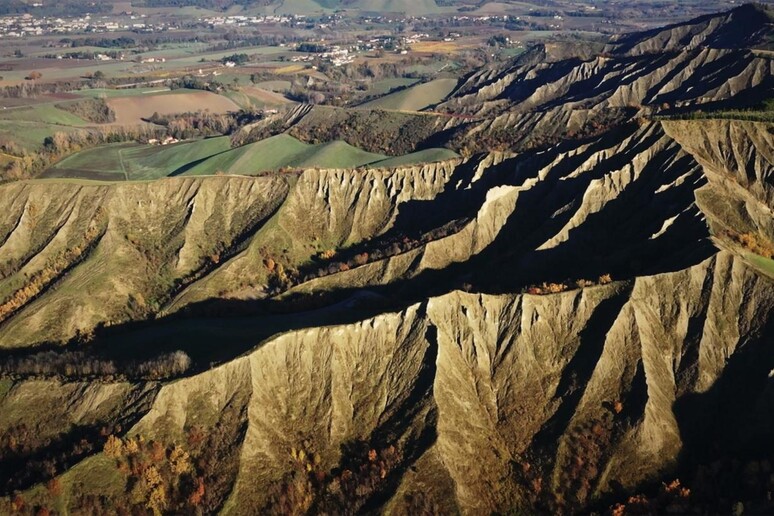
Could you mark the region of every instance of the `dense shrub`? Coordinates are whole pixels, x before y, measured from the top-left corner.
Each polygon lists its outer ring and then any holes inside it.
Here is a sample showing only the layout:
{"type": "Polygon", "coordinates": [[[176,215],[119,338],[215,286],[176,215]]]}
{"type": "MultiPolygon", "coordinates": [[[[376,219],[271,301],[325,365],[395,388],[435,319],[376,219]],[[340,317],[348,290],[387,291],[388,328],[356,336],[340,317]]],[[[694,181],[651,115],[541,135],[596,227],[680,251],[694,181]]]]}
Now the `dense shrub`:
{"type": "Polygon", "coordinates": [[[58,377],[70,379],[81,377],[103,377],[113,380],[123,377],[139,379],[156,380],[180,376],[190,369],[192,365],[191,359],[184,351],[177,351],[144,360],[133,360],[121,362],[90,354],[84,351],[43,351],[16,357],[12,356],[0,361],[0,375],[19,377],[35,376],[50,377],[58,377]]]}
{"type": "Polygon", "coordinates": [[[56,104],[57,108],[71,113],[85,120],[95,123],[110,123],[116,121],[115,113],[104,99],[86,99],[73,102],[56,104]]]}
{"type": "Polygon", "coordinates": [[[269,502],[261,512],[267,514],[305,514],[310,511],[320,514],[357,514],[371,497],[382,488],[390,474],[403,460],[402,453],[393,445],[381,450],[362,446],[357,455],[342,458],[342,467],[327,471],[318,454],[302,449],[291,449],[289,453],[291,469],[283,478],[269,489],[269,502]]]}
{"type": "Polygon", "coordinates": [[[774,258],[774,243],[773,243],[765,237],[759,234],[751,232],[740,233],[730,230],[725,232],[727,237],[750,252],[769,259],[774,258]]]}

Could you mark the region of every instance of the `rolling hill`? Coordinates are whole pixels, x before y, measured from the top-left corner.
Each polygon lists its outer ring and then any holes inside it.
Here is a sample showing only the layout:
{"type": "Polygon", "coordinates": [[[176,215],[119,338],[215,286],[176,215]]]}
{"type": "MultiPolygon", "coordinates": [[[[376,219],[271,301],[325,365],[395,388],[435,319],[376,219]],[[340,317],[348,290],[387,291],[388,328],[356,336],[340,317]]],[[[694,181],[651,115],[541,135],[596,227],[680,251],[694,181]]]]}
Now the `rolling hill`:
{"type": "Polygon", "coordinates": [[[339,141],[316,145],[306,144],[288,135],[283,134],[250,144],[215,155],[199,163],[185,171],[185,175],[210,175],[220,172],[240,174],[249,174],[286,167],[299,168],[351,168],[383,159],[386,157],[366,152],[339,141]]]}
{"type": "Polygon", "coordinates": [[[213,175],[220,173],[248,175],[285,168],[303,169],[308,168],[353,168],[365,165],[376,167],[391,167],[445,160],[457,157],[456,153],[447,149],[432,148],[395,157],[364,151],[340,141],[312,145],[304,143],[287,134],[280,134],[270,138],[232,149],[229,136],[217,137],[166,145],[113,144],[86,150],[72,155],[57,163],[42,175],[47,178],[77,178],[108,181],[128,181],[149,180],[178,175],[213,175]]]}
{"type": "Polygon", "coordinates": [[[389,94],[364,104],[360,107],[371,109],[383,109],[405,111],[419,111],[439,103],[445,99],[455,88],[457,84],[457,79],[435,79],[428,82],[408,87],[408,88],[389,94]]]}
{"type": "Polygon", "coordinates": [[[191,164],[231,149],[229,137],[217,137],[207,139],[164,146],[128,144],[114,144],[83,151],[66,158],[44,173],[44,177],[66,177],[107,180],[144,180],[161,178],[174,173],[178,170],[191,164]]]}

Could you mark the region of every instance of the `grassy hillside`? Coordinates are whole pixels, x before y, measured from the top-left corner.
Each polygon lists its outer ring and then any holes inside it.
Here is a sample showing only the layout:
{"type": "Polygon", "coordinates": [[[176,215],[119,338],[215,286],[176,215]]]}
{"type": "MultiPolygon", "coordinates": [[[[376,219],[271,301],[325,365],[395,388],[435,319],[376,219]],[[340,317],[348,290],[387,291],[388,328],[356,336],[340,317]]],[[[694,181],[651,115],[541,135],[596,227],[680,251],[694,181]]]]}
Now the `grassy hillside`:
{"type": "Polygon", "coordinates": [[[15,142],[24,148],[34,151],[42,147],[44,139],[58,132],[70,132],[78,130],[74,127],[56,124],[24,120],[4,120],[0,119],[0,138],[15,142]]]}
{"type": "Polygon", "coordinates": [[[374,168],[391,168],[395,167],[448,160],[460,157],[457,153],[449,149],[441,148],[431,148],[400,156],[390,158],[370,164],[369,167],[374,168]]]}
{"type": "Polygon", "coordinates": [[[45,177],[74,177],[110,180],[141,180],[154,179],[167,176],[184,167],[230,149],[229,137],[219,137],[165,146],[156,146],[129,144],[115,144],[86,150],[64,159],[46,172],[45,177]]]}
{"type": "Polygon", "coordinates": [[[365,103],[360,107],[367,108],[377,108],[395,110],[418,111],[441,102],[445,98],[453,91],[457,83],[457,79],[436,79],[425,83],[421,84],[393,93],[372,101],[365,103]]]}
{"type": "Polygon", "coordinates": [[[76,178],[111,181],[138,180],[151,180],[173,175],[213,175],[220,172],[239,174],[250,174],[287,167],[300,168],[350,168],[365,165],[384,168],[445,160],[457,157],[456,153],[447,149],[428,149],[398,157],[389,157],[382,154],[368,152],[341,141],[308,145],[287,134],[282,134],[237,148],[231,148],[230,139],[226,136],[186,142],[165,146],[140,145],[128,143],[112,144],[80,152],[63,160],[55,165],[43,175],[48,178],[76,178]]]}
{"type": "Polygon", "coordinates": [[[0,119],[7,120],[17,120],[31,122],[36,122],[59,125],[80,126],[88,125],[88,122],[71,113],[58,108],[53,104],[41,104],[27,107],[23,107],[0,110],[0,119]]]}
{"type": "Polygon", "coordinates": [[[209,175],[221,172],[248,174],[285,167],[304,168],[350,168],[383,160],[387,156],[367,152],[340,141],[314,145],[306,144],[286,134],[282,134],[216,155],[187,170],[186,175],[209,175]]]}
{"type": "Polygon", "coordinates": [[[385,79],[373,82],[368,89],[368,95],[387,95],[393,88],[406,87],[413,85],[418,82],[418,79],[412,78],[391,78],[389,79],[385,79]]]}
{"type": "Polygon", "coordinates": [[[149,152],[146,146],[127,149],[122,152],[123,161],[133,179],[147,179],[166,176],[199,161],[230,149],[230,141],[228,137],[217,137],[169,146],[157,147],[151,147],[155,152],[149,152]]]}

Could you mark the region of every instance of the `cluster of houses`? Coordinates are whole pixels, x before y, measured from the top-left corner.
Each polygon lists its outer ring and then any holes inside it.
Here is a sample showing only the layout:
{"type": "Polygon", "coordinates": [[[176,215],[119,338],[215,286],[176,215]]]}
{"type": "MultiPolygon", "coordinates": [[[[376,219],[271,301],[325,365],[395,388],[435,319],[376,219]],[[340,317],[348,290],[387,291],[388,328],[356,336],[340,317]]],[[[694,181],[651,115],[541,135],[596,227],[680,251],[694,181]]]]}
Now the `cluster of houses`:
{"type": "Polygon", "coordinates": [[[293,56],[290,59],[291,62],[310,62],[319,59],[326,61],[336,66],[341,66],[350,63],[354,60],[356,48],[344,47],[335,44],[326,51],[293,56]]]}
{"type": "Polygon", "coordinates": [[[149,145],[168,145],[180,142],[180,140],[171,136],[165,136],[164,138],[156,139],[149,139],[148,142],[149,145]]]}
{"type": "Polygon", "coordinates": [[[290,23],[306,19],[305,15],[277,15],[255,16],[232,15],[228,16],[220,16],[203,18],[198,21],[207,24],[212,27],[227,26],[244,27],[253,25],[268,24],[277,24],[290,23]]]}
{"type": "Polygon", "coordinates": [[[143,19],[146,15],[125,15],[118,18],[111,16],[93,17],[89,15],[73,18],[36,17],[29,13],[21,15],[0,17],[0,36],[9,38],[29,36],[56,34],[91,33],[105,33],[121,31],[148,32],[155,32],[179,28],[165,23],[149,23],[143,19]]]}
{"type": "Polygon", "coordinates": [[[356,43],[349,46],[333,45],[322,51],[303,54],[290,57],[290,62],[311,62],[317,60],[328,62],[335,66],[340,66],[353,62],[358,52],[365,52],[383,50],[406,55],[411,44],[430,38],[428,33],[419,33],[397,38],[389,35],[376,36],[367,40],[358,39],[356,43]]]}

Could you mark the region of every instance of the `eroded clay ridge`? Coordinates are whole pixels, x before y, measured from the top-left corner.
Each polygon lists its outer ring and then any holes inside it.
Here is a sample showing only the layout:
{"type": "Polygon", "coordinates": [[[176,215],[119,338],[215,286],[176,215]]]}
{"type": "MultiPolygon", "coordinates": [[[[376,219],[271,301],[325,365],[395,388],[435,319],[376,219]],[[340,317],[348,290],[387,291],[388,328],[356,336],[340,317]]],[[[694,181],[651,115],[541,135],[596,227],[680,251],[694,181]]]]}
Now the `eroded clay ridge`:
{"type": "MultiPolygon", "coordinates": [[[[228,513],[248,513],[271,502],[268,498],[295,465],[290,455],[303,448],[325,472],[348,462],[346,443],[363,442],[372,448],[398,447],[403,453],[373,504],[393,513],[411,513],[410,501],[421,495],[432,505],[469,514],[533,507],[544,499],[567,509],[584,507],[592,498],[611,492],[615,482],[630,488],[671,468],[686,449],[694,449],[717,432],[728,432],[729,418],[738,429],[763,416],[761,406],[733,395],[764,384],[773,365],[766,336],[770,330],[774,286],[729,252],[723,252],[685,270],[547,296],[453,293],[354,324],[302,330],[279,336],[244,356],[207,372],[160,387],[148,412],[127,434],[165,442],[185,442],[192,427],[222,435],[220,454],[235,461],[230,467],[207,473],[220,475],[222,498],[211,502],[228,513]],[[534,491],[534,482],[541,482],[540,496],[534,491]]],[[[26,404],[30,396],[85,401],[67,384],[33,382],[16,386],[3,399],[4,411],[26,404]]],[[[114,460],[97,455],[63,474],[63,485],[72,485],[85,475],[110,478],[115,467],[114,460]]],[[[127,387],[104,385],[91,405],[110,410],[112,397],[126,403],[127,387]]],[[[77,489],[110,496],[109,485],[78,485],[77,489]]],[[[82,421],[83,411],[66,412],[71,421],[82,421]]],[[[730,447],[740,436],[730,431],[730,447]]]]}
{"type": "Polygon", "coordinates": [[[756,51],[755,46],[766,42],[772,30],[771,12],[760,6],[746,5],[721,15],[715,15],[649,32],[629,34],[612,40],[603,53],[590,59],[572,58],[552,62],[531,59],[530,54],[499,66],[487,67],[469,76],[449,100],[441,105],[442,109],[482,116],[506,112],[521,113],[532,111],[624,108],[697,106],[736,97],[742,91],[771,89],[773,64],[770,53],[756,51]]]}
{"type": "MultiPolygon", "coordinates": [[[[0,383],[0,431],[13,455],[0,472],[3,493],[20,490],[29,507],[50,506],[61,512],[89,512],[89,506],[151,508],[154,495],[179,508],[195,505],[207,513],[430,513],[571,512],[604,509],[644,487],[680,476],[719,493],[727,473],[751,486],[768,485],[772,406],[774,255],[772,124],[729,120],[657,121],[649,113],[657,105],[690,109],[769,91],[773,71],[769,54],[755,49],[771,25],[761,8],[742,7],[724,15],[614,40],[603,57],[542,62],[530,56],[473,74],[415,135],[446,134],[473,143],[507,131],[519,131],[515,146],[443,162],[381,170],[310,170],[259,177],[177,177],[150,183],[31,181],[0,185],[0,257],[0,364],[8,374],[0,383]],[[616,124],[569,135],[612,114],[616,124]],[[154,359],[171,350],[165,371],[153,370],[154,359]],[[121,359],[147,360],[121,370],[121,359]],[[740,21],[748,35],[737,39],[740,21]]],[[[300,108],[288,116],[288,127],[314,129],[325,109],[300,108]]]]}
{"type": "Polygon", "coordinates": [[[546,281],[593,280],[607,273],[618,279],[683,268],[712,254],[707,216],[725,226],[743,225],[771,237],[771,135],[765,124],[727,121],[632,124],[587,142],[568,142],[544,151],[486,155],[468,159],[365,173],[353,170],[305,171],[298,177],[168,179],[153,183],[100,185],[45,181],[3,185],[0,194],[9,213],[0,229],[3,264],[0,341],[6,348],[66,341],[101,324],[114,325],[167,313],[213,298],[268,299],[287,291],[306,295],[343,289],[434,281],[437,294],[469,283],[479,290],[517,290],[546,281]],[[271,289],[278,265],[299,272],[279,289],[271,289]],[[432,275],[453,266],[458,268],[438,284],[432,275]],[[502,267],[506,274],[489,275],[493,267],[502,267]]]}

